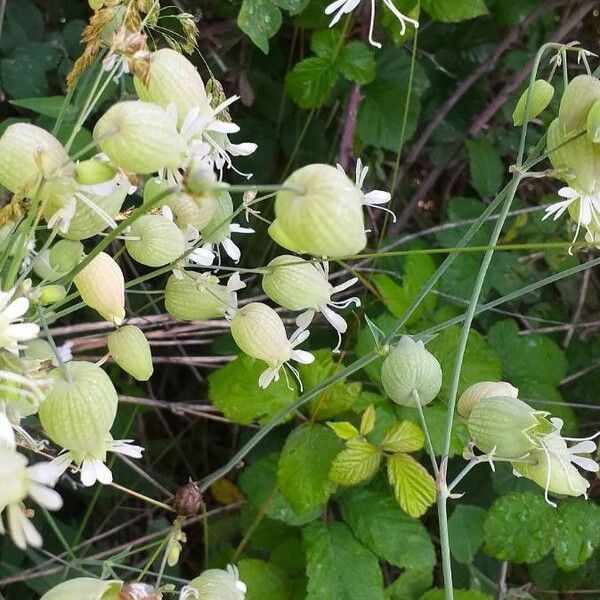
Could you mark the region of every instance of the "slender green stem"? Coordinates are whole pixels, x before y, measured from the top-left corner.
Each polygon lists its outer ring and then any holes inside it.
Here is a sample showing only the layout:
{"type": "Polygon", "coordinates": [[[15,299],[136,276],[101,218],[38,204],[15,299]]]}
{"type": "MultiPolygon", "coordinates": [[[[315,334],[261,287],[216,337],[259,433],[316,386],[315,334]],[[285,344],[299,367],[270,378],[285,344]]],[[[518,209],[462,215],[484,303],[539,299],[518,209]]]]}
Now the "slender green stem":
{"type": "Polygon", "coordinates": [[[413,388],[412,394],[418,414],[420,422],[425,438],[425,446],[431,461],[432,466],[435,476],[438,477],[438,467],[429,431],[422,406],[419,397],[418,391],[413,388]]]}

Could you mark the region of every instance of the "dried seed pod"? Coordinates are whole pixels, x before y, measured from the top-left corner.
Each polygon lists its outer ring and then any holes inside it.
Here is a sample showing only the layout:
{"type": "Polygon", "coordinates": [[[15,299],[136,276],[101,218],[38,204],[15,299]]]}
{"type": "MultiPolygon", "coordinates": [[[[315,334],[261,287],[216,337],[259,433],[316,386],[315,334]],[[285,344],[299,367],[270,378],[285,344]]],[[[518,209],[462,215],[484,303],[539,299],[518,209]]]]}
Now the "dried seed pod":
{"type": "Polygon", "coordinates": [[[118,580],[103,580],[87,577],[81,577],[62,582],[53,587],[44,594],[40,600],[120,600],[119,593],[124,583],[118,580]]]}
{"type": "Polygon", "coordinates": [[[73,281],[79,292],[84,303],[98,312],[101,316],[117,325],[121,324],[125,316],[124,302],[125,302],[123,273],[117,263],[108,254],[101,252],[74,277],[73,281]]]}
{"type": "Polygon", "coordinates": [[[118,600],[162,600],[163,597],[162,592],[151,585],[142,582],[132,581],[133,582],[125,583],[118,596],[118,600]]]}
{"type": "Polygon", "coordinates": [[[529,88],[525,90],[519,99],[513,114],[513,122],[515,126],[519,126],[523,124],[525,119],[525,110],[529,95],[529,110],[528,119],[532,120],[544,111],[549,105],[554,95],[554,88],[550,83],[542,79],[534,81],[530,94],[529,88]]]}
{"type": "Polygon", "coordinates": [[[179,193],[171,196],[167,199],[166,203],[173,211],[175,222],[179,228],[185,229],[189,224],[200,231],[206,227],[210,222],[215,213],[217,205],[216,197],[212,194],[197,195],[193,196],[185,193],[179,193]]]}
{"type": "Polygon", "coordinates": [[[69,157],[61,143],[52,135],[44,129],[28,123],[16,123],[9,126],[0,139],[0,184],[13,193],[20,192],[26,192],[30,197],[35,193],[42,178],[47,178],[53,174],[62,166],[69,161],[69,157]]]}
{"type": "Polygon", "coordinates": [[[458,401],[457,406],[458,413],[464,418],[468,418],[474,406],[480,401],[490,397],[509,397],[518,398],[518,389],[513,386],[509,383],[502,381],[495,382],[487,381],[483,381],[471,385],[463,392],[458,401]]]}
{"type": "Polygon", "coordinates": [[[147,381],[151,376],[153,372],[153,365],[151,352],[149,344],[143,332],[138,327],[131,325],[127,325],[118,329],[110,334],[107,341],[108,345],[108,349],[115,361],[123,370],[139,381],[147,381]]]}
{"type": "Polygon", "coordinates": [[[347,176],[340,170],[325,164],[312,164],[295,171],[284,183],[284,189],[277,192],[275,207],[275,220],[269,228],[269,233],[274,240],[283,247],[298,253],[307,253],[317,256],[351,256],[361,251],[367,243],[363,213],[363,194],[347,176]]]}
{"type": "Polygon", "coordinates": [[[165,291],[165,308],[172,316],[185,321],[195,321],[222,317],[229,306],[229,293],[226,287],[219,284],[218,278],[212,275],[186,271],[181,278],[171,275],[168,280],[165,291]]]}
{"type": "Polygon", "coordinates": [[[559,118],[564,127],[566,134],[571,135],[585,129],[589,112],[595,102],[600,99],[600,82],[597,78],[590,75],[584,74],[576,77],[571,80],[567,86],[561,99],[559,110],[559,118]]]}
{"type": "Polygon", "coordinates": [[[71,361],[61,367],[53,369],[48,376],[52,379],[52,387],[39,408],[39,418],[44,429],[55,443],[71,452],[75,461],[79,463],[87,456],[104,459],[106,454],[106,442],[110,437],[110,431],[117,413],[118,397],[110,378],[101,368],[92,363],[80,361],[71,361]]]}
{"type": "Polygon", "coordinates": [[[183,232],[170,220],[160,215],[148,214],[140,217],[132,223],[125,244],[128,252],[133,259],[142,264],[153,267],[159,267],[171,263],[185,253],[186,243],[183,232]]]}
{"type": "Polygon", "coordinates": [[[165,168],[174,169],[180,166],[185,154],[185,143],[175,128],[175,119],[158,105],[140,101],[125,101],[113,105],[99,120],[94,129],[93,135],[100,147],[114,163],[126,171],[139,174],[149,174],[165,168]]]}
{"type": "Polygon", "coordinates": [[[146,85],[138,76],[134,76],[134,86],[140,99],[147,102],[152,102],[165,108],[173,102],[177,110],[177,123],[180,128],[185,118],[191,109],[198,106],[203,114],[209,114],[210,106],[203,82],[196,68],[185,56],[169,48],[163,48],[152,53],[150,57],[149,78],[146,85]]]}
{"type": "Polygon", "coordinates": [[[442,383],[442,369],[436,358],[425,347],[422,341],[415,341],[408,336],[402,336],[397,345],[391,349],[382,366],[381,377],[382,384],[387,395],[396,403],[405,406],[415,406],[414,390],[418,394],[418,398],[421,405],[429,404],[439,393],[442,383]]]}
{"type": "Polygon", "coordinates": [[[202,494],[197,484],[190,482],[177,489],[174,498],[173,505],[179,516],[189,517],[197,515],[203,502],[202,494]]]}

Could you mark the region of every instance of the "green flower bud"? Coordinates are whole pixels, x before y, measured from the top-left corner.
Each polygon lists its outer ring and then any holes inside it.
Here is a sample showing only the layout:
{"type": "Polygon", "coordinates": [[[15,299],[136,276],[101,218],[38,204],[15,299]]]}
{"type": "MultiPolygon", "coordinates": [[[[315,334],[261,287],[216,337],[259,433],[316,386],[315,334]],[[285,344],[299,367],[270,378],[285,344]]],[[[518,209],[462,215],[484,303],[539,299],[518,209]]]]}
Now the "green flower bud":
{"type": "MultiPolygon", "coordinates": [[[[166,193],[170,186],[167,180],[157,177],[152,177],[146,181],[143,190],[143,204],[147,205],[151,203],[160,196],[162,196],[162,204],[166,204],[170,197],[166,193]]],[[[156,208],[154,204],[152,208],[156,208]]]]}
{"type": "Polygon", "coordinates": [[[124,278],[121,269],[112,257],[102,251],[80,272],[75,276],[73,281],[79,292],[84,303],[98,312],[103,318],[112,322],[117,325],[121,324],[125,316],[124,278]]]}
{"type": "Polygon", "coordinates": [[[164,168],[175,169],[181,164],[185,154],[185,143],[176,130],[174,118],[158,105],[136,101],[125,101],[113,105],[99,120],[94,128],[93,135],[103,152],[107,154],[112,161],[126,171],[141,174],[147,174],[159,171],[164,168]]]}
{"type": "Polygon", "coordinates": [[[65,287],[61,285],[46,285],[39,288],[39,295],[38,300],[39,304],[44,305],[49,305],[59,301],[65,298],[67,294],[65,287]]]}
{"type": "Polygon", "coordinates": [[[159,267],[171,263],[185,253],[186,243],[183,232],[170,220],[160,215],[154,214],[148,214],[140,217],[131,225],[125,244],[128,252],[133,259],[142,264],[153,267],[159,267]]]}
{"type": "Polygon", "coordinates": [[[88,362],[71,361],[59,368],[53,369],[49,375],[53,382],[52,388],[39,408],[39,418],[44,429],[56,444],[70,451],[75,462],[81,463],[87,456],[104,460],[106,453],[106,442],[110,437],[110,431],[118,409],[118,397],[110,378],[100,367],[88,362]]]}
{"type": "Polygon", "coordinates": [[[208,225],[216,212],[217,204],[216,197],[212,194],[206,194],[193,196],[185,193],[180,193],[170,196],[165,202],[173,212],[175,222],[179,228],[184,229],[189,225],[200,231],[208,225]]]}
{"type": "Polygon", "coordinates": [[[474,406],[482,400],[491,397],[507,397],[518,398],[518,389],[506,382],[502,381],[497,382],[483,381],[471,385],[463,392],[458,401],[457,406],[458,413],[464,418],[468,418],[474,406]]]}
{"type": "Polygon", "coordinates": [[[49,258],[50,250],[46,248],[40,251],[34,259],[32,263],[35,274],[41,279],[53,279],[62,275],[50,266],[49,258]]]}
{"type": "Polygon", "coordinates": [[[564,127],[567,134],[571,135],[585,129],[589,112],[595,102],[600,99],[600,81],[593,76],[584,74],[576,77],[570,81],[565,90],[561,99],[559,110],[559,118],[564,127]]]}
{"type": "MultiPolygon", "coordinates": [[[[529,103],[529,110],[528,119],[532,120],[540,114],[549,106],[554,94],[554,87],[548,82],[542,79],[538,79],[533,83],[529,103]]],[[[527,88],[520,97],[513,113],[513,122],[515,126],[519,126],[523,124],[525,119],[525,110],[529,93],[529,88],[527,88]]]]}
{"type": "Polygon", "coordinates": [[[81,161],[75,164],[74,169],[76,181],[82,185],[92,185],[105,182],[114,178],[118,171],[111,165],[97,159],[92,158],[92,159],[81,161]]]}
{"type": "Polygon", "coordinates": [[[215,194],[215,206],[213,215],[209,222],[201,231],[203,240],[208,243],[216,244],[220,244],[224,239],[229,237],[230,231],[230,226],[233,213],[233,204],[232,199],[229,193],[225,191],[220,191],[215,194]]]}
{"type": "Polygon", "coordinates": [[[592,106],[588,114],[587,125],[587,132],[590,139],[595,143],[600,143],[600,100],[597,100],[592,106]]]}
{"type": "Polygon", "coordinates": [[[129,325],[120,328],[113,332],[108,337],[108,350],[118,365],[138,381],[147,381],[151,376],[153,372],[152,356],[149,344],[143,332],[136,326],[129,325]]]}
{"type": "Polygon", "coordinates": [[[177,123],[180,128],[186,116],[192,108],[199,106],[202,113],[207,113],[211,110],[203,82],[195,66],[183,55],[171,49],[165,48],[154,52],[150,57],[150,76],[146,86],[136,74],[134,78],[134,85],[139,98],[144,101],[154,103],[165,108],[172,103],[177,107],[177,123]]]}
{"type": "Polygon", "coordinates": [[[439,362],[425,347],[422,341],[415,341],[407,336],[402,336],[397,345],[391,349],[383,364],[381,374],[382,384],[386,393],[395,403],[405,406],[415,406],[414,390],[418,395],[418,399],[421,405],[429,404],[439,393],[442,383],[442,371],[439,362]]]}
{"type": "Polygon", "coordinates": [[[536,410],[517,398],[506,396],[500,397],[489,397],[481,400],[473,406],[467,421],[469,432],[475,444],[482,452],[491,453],[501,458],[514,459],[522,458],[534,449],[539,446],[539,438],[551,432],[553,427],[546,417],[549,413],[536,410]]]}
{"type": "Polygon", "coordinates": [[[320,164],[312,164],[295,171],[284,183],[284,188],[277,193],[275,205],[275,220],[269,228],[269,234],[281,246],[298,253],[307,253],[317,256],[351,256],[361,251],[366,245],[366,238],[362,205],[364,196],[360,189],[354,185],[342,171],[328,165],[320,164]]]}
{"type": "Polygon", "coordinates": [[[79,241],[67,240],[60,240],[53,245],[49,252],[49,263],[52,269],[59,273],[68,273],[80,263],[84,255],[84,247],[79,241]]]}
{"type": "Polygon", "coordinates": [[[0,139],[0,184],[15,194],[17,191],[26,192],[29,197],[33,196],[42,178],[47,178],[53,174],[63,165],[69,161],[68,155],[60,142],[46,130],[28,123],[16,123],[8,127],[0,139]]]}
{"type": "Polygon", "coordinates": [[[53,587],[44,594],[40,600],[119,600],[119,592],[123,586],[123,582],[116,580],[103,580],[87,577],[81,577],[61,582],[53,587]]]}
{"type": "Polygon", "coordinates": [[[229,305],[229,293],[225,285],[219,285],[218,278],[207,273],[201,274],[187,270],[181,278],[171,275],[167,282],[165,292],[165,307],[168,313],[177,318],[186,321],[202,320],[223,317],[229,305]]]}
{"type": "Polygon", "coordinates": [[[190,596],[200,598],[203,600],[245,600],[246,586],[240,579],[236,568],[229,566],[227,570],[211,569],[204,571],[201,575],[190,582],[189,587],[196,591],[196,595],[190,594],[190,596]]]}

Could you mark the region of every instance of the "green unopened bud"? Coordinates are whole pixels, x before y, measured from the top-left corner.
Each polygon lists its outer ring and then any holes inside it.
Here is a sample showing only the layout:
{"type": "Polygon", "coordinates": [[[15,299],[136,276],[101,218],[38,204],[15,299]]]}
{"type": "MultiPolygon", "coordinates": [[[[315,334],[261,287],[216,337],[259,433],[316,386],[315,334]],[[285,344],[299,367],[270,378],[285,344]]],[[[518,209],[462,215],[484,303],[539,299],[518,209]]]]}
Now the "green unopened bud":
{"type": "Polygon", "coordinates": [[[476,445],[482,452],[491,453],[500,458],[517,459],[525,456],[539,445],[539,437],[548,434],[553,430],[553,426],[546,418],[547,412],[535,410],[524,402],[514,397],[504,396],[500,397],[489,397],[475,404],[472,409],[467,421],[470,435],[476,445]]]}
{"type": "Polygon", "coordinates": [[[279,305],[289,310],[302,310],[327,304],[330,298],[332,287],[325,276],[314,264],[292,255],[282,255],[272,260],[267,266],[268,272],[263,275],[262,282],[263,289],[269,298],[279,305]]]}
{"type": "Polygon", "coordinates": [[[79,273],[75,276],[73,281],[79,292],[84,303],[98,312],[103,318],[112,322],[117,325],[121,324],[125,316],[124,278],[121,269],[112,257],[102,251],[79,273]]]}
{"type": "Polygon", "coordinates": [[[233,567],[229,566],[227,570],[211,569],[204,571],[201,575],[190,582],[189,586],[194,589],[202,600],[245,600],[246,586],[239,578],[237,570],[233,567]]]}
{"type": "Polygon", "coordinates": [[[150,214],[139,217],[131,226],[125,244],[128,252],[133,259],[142,264],[153,267],[159,267],[171,263],[184,253],[186,246],[184,234],[172,221],[160,215],[150,214]]]}
{"type": "Polygon", "coordinates": [[[227,309],[229,302],[229,293],[224,285],[220,285],[217,277],[207,274],[199,274],[191,271],[184,273],[182,277],[170,276],[167,282],[165,292],[165,307],[168,313],[177,318],[186,321],[202,320],[222,317],[227,309]]]}
{"type": "Polygon", "coordinates": [[[26,192],[29,197],[34,194],[41,179],[51,176],[63,165],[69,161],[68,155],[60,142],[52,135],[44,129],[28,123],[16,123],[8,127],[0,139],[0,184],[12,192],[26,192]]]}
{"type": "Polygon", "coordinates": [[[591,75],[579,75],[570,81],[565,90],[561,99],[559,110],[559,118],[564,127],[567,134],[573,134],[585,129],[589,112],[595,102],[600,99],[600,81],[591,75]]]}
{"type": "Polygon", "coordinates": [[[597,100],[592,106],[588,114],[587,125],[587,132],[590,139],[595,143],[600,143],[600,100],[597,100]]]}
{"type": "Polygon", "coordinates": [[[215,206],[213,215],[209,222],[202,230],[202,236],[204,241],[208,243],[217,244],[221,243],[223,239],[229,237],[230,231],[229,226],[230,226],[233,213],[233,204],[232,199],[229,193],[225,191],[215,192],[215,206]]]}
{"type": "Polygon", "coordinates": [[[44,305],[49,305],[59,301],[65,298],[67,294],[65,287],[57,284],[47,285],[40,287],[38,300],[39,304],[44,305]]]}
{"type": "Polygon", "coordinates": [[[158,202],[159,206],[167,203],[170,197],[166,192],[170,187],[169,183],[164,179],[157,177],[152,177],[146,181],[143,190],[143,205],[153,204],[152,208],[156,208],[158,202]]]}
{"type": "Polygon", "coordinates": [[[518,389],[506,382],[502,381],[497,382],[483,381],[471,385],[463,392],[458,401],[457,406],[458,413],[464,418],[468,418],[474,406],[482,400],[491,397],[509,397],[518,398],[518,389]]]}
{"type": "Polygon", "coordinates": [[[129,325],[120,328],[110,334],[107,341],[108,345],[108,349],[115,361],[123,370],[139,381],[147,381],[151,376],[153,372],[152,356],[149,344],[143,332],[136,326],[129,325]]]}
{"type": "Polygon", "coordinates": [[[112,161],[126,171],[139,174],[149,174],[165,168],[175,169],[181,164],[185,151],[185,143],[175,128],[175,119],[159,106],[151,103],[132,101],[125,101],[113,105],[97,122],[93,134],[100,147],[112,161]]]}
{"type": "Polygon", "coordinates": [[[550,103],[554,94],[554,87],[548,82],[540,78],[534,82],[530,92],[529,88],[525,90],[519,99],[513,114],[513,122],[515,126],[519,126],[523,124],[525,119],[525,111],[529,95],[529,104],[528,119],[532,120],[544,111],[550,103]]]}
{"type": "Polygon", "coordinates": [[[429,404],[439,393],[442,383],[442,371],[439,362],[425,347],[422,341],[415,341],[407,336],[402,336],[397,345],[391,349],[383,364],[381,374],[382,384],[386,393],[395,403],[405,406],[414,406],[417,398],[421,405],[429,404]]]}
{"type": "Polygon", "coordinates": [[[57,271],[50,266],[49,258],[50,250],[46,248],[41,250],[33,260],[32,264],[33,266],[33,270],[40,279],[53,279],[61,275],[57,271]]]}
{"type": "Polygon", "coordinates": [[[134,75],[134,85],[139,98],[144,101],[154,103],[165,108],[172,103],[177,107],[177,121],[179,128],[183,123],[184,119],[192,108],[199,107],[203,115],[209,112],[210,106],[203,82],[195,66],[183,55],[171,49],[165,48],[154,52],[150,55],[149,79],[146,86],[140,77],[134,75]]]}
{"type": "Polygon", "coordinates": [[[275,220],[269,228],[269,234],[279,245],[298,253],[307,253],[317,256],[351,256],[361,251],[366,245],[366,238],[362,205],[363,201],[363,194],[348,178],[341,170],[324,164],[312,164],[295,171],[284,183],[284,189],[278,191],[275,204],[275,220]]]}
{"type": "Polygon", "coordinates": [[[78,183],[84,185],[92,185],[108,181],[114,178],[118,171],[111,165],[96,159],[90,159],[76,163],[74,169],[75,173],[75,177],[78,183]]]}
{"type": "Polygon", "coordinates": [[[44,594],[40,600],[119,600],[119,593],[124,583],[118,580],[103,580],[87,577],[81,577],[61,582],[53,587],[44,594]]]}
{"type": "Polygon", "coordinates": [[[55,443],[71,452],[75,461],[79,463],[86,457],[105,458],[107,440],[117,412],[118,396],[108,375],[99,367],[89,362],[71,361],[61,367],[53,369],[49,375],[53,382],[51,390],[39,408],[39,418],[44,429],[55,443]]]}
{"type": "Polygon", "coordinates": [[[60,240],[53,245],[49,252],[49,263],[51,267],[59,273],[67,273],[76,267],[83,258],[84,254],[84,247],[79,241],[67,240],[60,240]]]}
{"type": "Polygon", "coordinates": [[[179,193],[173,195],[167,199],[166,203],[173,211],[175,222],[180,229],[185,229],[189,224],[200,231],[208,225],[216,211],[217,203],[216,197],[212,194],[198,195],[194,196],[184,193],[179,193]]]}

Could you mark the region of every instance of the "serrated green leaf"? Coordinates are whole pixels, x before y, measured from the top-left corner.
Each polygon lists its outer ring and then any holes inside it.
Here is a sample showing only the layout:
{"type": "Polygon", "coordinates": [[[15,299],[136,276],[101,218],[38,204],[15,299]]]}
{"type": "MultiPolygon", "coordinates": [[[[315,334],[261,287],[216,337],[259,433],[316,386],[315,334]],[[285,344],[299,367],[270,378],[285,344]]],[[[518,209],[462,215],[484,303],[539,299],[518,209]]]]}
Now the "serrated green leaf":
{"type": "Polygon", "coordinates": [[[364,481],[370,478],[378,471],[381,460],[381,452],[374,446],[362,438],[351,438],[346,443],[346,448],[339,453],[332,462],[329,478],[334,482],[343,485],[354,485],[364,481]]]}
{"type": "Polygon", "coordinates": [[[481,137],[476,139],[466,141],[467,150],[468,150],[471,179],[473,186],[482,197],[488,197],[493,196],[500,190],[502,183],[504,171],[504,167],[500,156],[496,149],[492,146],[486,138],[481,137]]]}
{"type": "Polygon", "coordinates": [[[426,528],[418,521],[401,510],[391,495],[362,488],[349,490],[342,495],[340,506],[343,519],[349,526],[357,538],[378,557],[395,566],[430,572],[436,562],[435,551],[426,528]]]}
{"type": "Polygon", "coordinates": [[[285,81],[286,89],[292,100],[301,108],[305,109],[318,107],[326,103],[338,77],[338,70],[333,66],[328,58],[322,57],[310,57],[297,63],[287,75],[285,81]]]}
{"type": "Polygon", "coordinates": [[[282,16],[275,0],[243,0],[237,20],[238,25],[241,30],[249,36],[253,43],[261,49],[266,55],[269,51],[269,41],[279,29],[282,23],[282,16]]]}
{"type": "Polygon", "coordinates": [[[408,568],[389,586],[386,589],[386,598],[389,600],[419,600],[423,593],[431,587],[433,583],[433,573],[432,569],[423,570],[408,568]]]}
{"type": "Polygon", "coordinates": [[[327,422],[327,426],[340,438],[344,440],[359,436],[360,432],[356,428],[354,425],[349,422],[327,422]]]}
{"type": "Polygon", "coordinates": [[[375,407],[373,405],[369,405],[362,415],[360,426],[360,434],[364,436],[368,435],[373,429],[375,425],[376,415],[375,407]]]}
{"type": "Polygon", "coordinates": [[[387,431],[381,443],[381,449],[387,452],[404,452],[406,453],[419,451],[423,448],[425,439],[423,432],[419,426],[410,421],[400,421],[393,424],[387,431]]]}
{"type": "Polygon", "coordinates": [[[298,395],[295,388],[290,390],[284,378],[272,383],[265,389],[258,387],[258,379],[264,368],[264,363],[251,358],[241,353],[235,360],[215,371],[208,378],[209,386],[208,399],[228,418],[237,423],[246,424],[256,421],[262,424],[266,423],[283,408],[290,405],[298,395]]]}
{"type": "Polygon", "coordinates": [[[342,42],[341,36],[341,32],[335,29],[326,29],[324,30],[316,31],[311,35],[310,46],[313,53],[320,57],[327,58],[332,63],[335,61],[339,48],[342,42]]]}
{"type": "Polygon", "coordinates": [[[339,453],[342,443],[328,428],[320,424],[312,425],[307,424],[296,428],[288,437],[280,455],[277,477],[279,488],[282,494],[296,512],[301,514],[322,507],[327,501],[336,488],[328,476],[334,458],[339,453]]]}
{"type": "Polygon", "coordinates": [[[435,501],[436,491],[435,481],[426,469],[410,455],[399,453],[388,457],[387,468],[389,482],[392,485],[397,502],[403,510],[413,517],[421,517],[435,501]]]}
{"type": "Polygon", "coordinates": [[[498,498],[490,508],[484,523],[484,530],[485,551],[499,560],[506,560],[516,563],[535,563],[551,551],[556,528],[557,513],[544,500],[543,493],[531,492],[514,492],[498,498]]]}
{"type": "Polygon", "coordinates": [[[307,560],[307,572],[308,580],[306,600],[384,600],[383,579],[377,559],[371,552],[356,540],[347,526],[338,522],[327,524],[316,522],[304,528],[303,534],[307,560]]]}
{"type": "Polygon", "coordinates": [[[484,0],[423,0],[421,6],[434,20],[445,22],[457,22],[470,19],[487,14],[488,11],[484,0]]]}
{"type": "Polygon", "coordinates": [[[367,84],[374,80],[375,76],[375,61],[373,53],[369,46],[363,42],[359,41],[353,41],[344,47],[340,54],[338,62],[338,67],[347,79],[362,85],[367,84]]]}
{"type": "Polygon", "coordinates": [[[573,571],[590,559],[600,544],[600,506],[592,502],[581,499],[571,499],[559,505],[556,535],[554,542],[554,557],[558,565],[565,571],[573,571]]]}
{"type": "Polygon", "coordinates": [[[483,541],[483,525],[486,515],[486,510],[480,507],[463,504],[458,504],[452,513],[448,522],[452,556],[456,561],[465,564],[471,564],[483,541]]]}
{"type": "Polygon", "coordinates": [[[239,570],[239,574],[241,581],[243,581],[247,588],[245,600],[263,600],[267,598],[270,600],[288,600],[289,597],[288,590],[286,573],[278,567],[274,565],[258,559],[242,559],[236,565],[239,570]]]}

